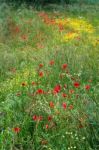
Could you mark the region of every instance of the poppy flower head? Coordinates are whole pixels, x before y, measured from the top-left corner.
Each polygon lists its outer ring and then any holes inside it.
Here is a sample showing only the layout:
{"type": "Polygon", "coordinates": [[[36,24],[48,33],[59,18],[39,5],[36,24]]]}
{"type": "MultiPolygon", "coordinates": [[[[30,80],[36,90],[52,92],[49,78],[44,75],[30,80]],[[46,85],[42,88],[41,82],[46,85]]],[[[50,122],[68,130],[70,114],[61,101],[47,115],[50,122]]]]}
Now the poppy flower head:
{"type": "Polygon", "coordinates": [[[43,64],[40,63],[39,66],[41,69],[43,66],[43,64]]]}
{"type": "Polygon", "coordinates": [[[68,96],[66,95],[68,94],[62,93],[62,97],[64,97],[64,98],[68,96]]]}
{"type": "Polygon", "coordinates": [[[54,88],[53,93],[56,94],[60,92],[61,88],[61,86],[60,85],[56,85],[54,88]]]}
{"type": "Polygon", "coordinates": [[[35,121],[42,121],[43,118],[44,117],[35,115],[31,118],[35,121]]]}
{"type": "Polygon", "coordinates": [[[51,101],[49,104],[50,108],[54,108],[54,103],[51,101]]]}
{"type": "Polygon", "coordinates": [[[31,84],[33,85],[37,85],[36,84],[33,80],[31,84]]]}
{"type": "Polygon", "coordinates": [[[35,115],[31,118],[35,121],[37,121],[38,117],[35,115]]]}
{"type": "Polygon", "coordinates": [[[55,61],[54,63],[54,60],[51,60],[49,63],[51,66],[54,65],[55,61]]]}
{"type": "Polygon", "coordinates": [[[44,76],[44,73],[43,72],[39,72],[39,76],[42,77],[44,76]]]}
{"type": "Polygon", "coordinates": [[[90,90],[90,85],[86,85],[85,88],[86,90],[90,90]]]}
{"type": "Polygon", "coordinates": [[[19,127],[15,127],[14,129],[13,127],[13,131],[16,133],[19,133],[21,129],[19,127]]]}
{"type": "Polygon", "coordinates": [[[52,116],[48,116],[48,121],[51,121],[52,120],[52,116]]]}
{"type": "Polygon", "coordinates": [[[63,64],[62,67],[63,71],[64,70],[66,69],[68,65],[67,64],[63,64]]]}
{"type": "Polygon", "coordinates": [[[45,128],[48,129],[49,127],[48,123],[47,125],[46,123],[45,128]]]}
{"type": "Polygon", "coordinates": [[[62,104],[63,109],[66,109],[67,107],[67,105],[64,101],[62,104]]]}
{"type": "Polygon", "coordinates": [[[39,94],[44,94],[44,90],[40,89],[38,89],[36,93],[39,94]]]}
{"type": "Polygon", "coordinates": [[[75,82],[74,85],[75,88],[79,88],[80,84],[79,82],[75,82]]]}

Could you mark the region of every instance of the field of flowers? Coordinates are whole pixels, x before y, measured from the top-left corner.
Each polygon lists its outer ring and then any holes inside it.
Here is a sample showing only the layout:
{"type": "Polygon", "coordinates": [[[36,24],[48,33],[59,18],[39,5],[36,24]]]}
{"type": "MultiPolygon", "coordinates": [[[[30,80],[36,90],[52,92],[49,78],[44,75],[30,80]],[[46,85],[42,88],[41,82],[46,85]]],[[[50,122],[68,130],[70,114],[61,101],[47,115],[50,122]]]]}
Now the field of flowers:
{"type": "Polygon", "coordinates": [[[58,7],[38,11],[32,8],[28,9],[24,7],[16,10],[10,9],[6,6],[5,12],[0,9],[1,16],[0,23],[0,150],[99,150],[99,22],[98,18],[99,16],[98,5],[79,6],[75,5],[73,6],[69,6],[65,8],[58,7]]]}

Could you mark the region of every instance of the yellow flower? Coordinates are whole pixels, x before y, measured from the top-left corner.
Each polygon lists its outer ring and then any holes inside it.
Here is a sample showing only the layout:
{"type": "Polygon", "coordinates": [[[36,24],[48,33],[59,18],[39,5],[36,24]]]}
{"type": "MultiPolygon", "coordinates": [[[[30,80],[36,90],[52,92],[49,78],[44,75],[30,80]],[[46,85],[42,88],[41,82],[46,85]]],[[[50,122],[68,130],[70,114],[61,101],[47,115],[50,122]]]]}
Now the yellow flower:
{"type": "Polygon", "coordinates": [[[70,28],[73,30],[77,31],[81,33],[82,32],[93,33],[94,31],[94,30],[93,26],[83,19],[76,19],[69,18],[65,19],[57,19],[55,20],[56,24],[60,25],[58,24],[60,24],[65,27],[65,30],[67,26],[67,29],[70,28]]]}
{"type": "Polygon", "coordinates": [[[70,32],[64,35],[66,36],[63,37],[63,41],[68,41],[73,39],[77,37],[78,35],[78,34],[74,32],[70,32]]]}
{"type": "Polygon", "coordinates": [[[75,30],[80,32],[84,32],[93,33],[94,31],[94,29],[91,24],[87,23],[85,20],[79,19],[70,19],[69,26],[70,24],[71,28],[75,30]]]}
{"type": "Polygon", "coordinates": [[[9,79],[5,81],[0,89],[0,92],[9,91],[13,89],[13,87],[17,88],[20,87],[21,84],[24,80],[27,84],[28,81],[29,76],[30,77],[32,78],[30,79],[35,78],[36,74],[36,73],[33,69],[32,71],[26,68],[21,72],[17,73],[13,79],[9,79]]]}

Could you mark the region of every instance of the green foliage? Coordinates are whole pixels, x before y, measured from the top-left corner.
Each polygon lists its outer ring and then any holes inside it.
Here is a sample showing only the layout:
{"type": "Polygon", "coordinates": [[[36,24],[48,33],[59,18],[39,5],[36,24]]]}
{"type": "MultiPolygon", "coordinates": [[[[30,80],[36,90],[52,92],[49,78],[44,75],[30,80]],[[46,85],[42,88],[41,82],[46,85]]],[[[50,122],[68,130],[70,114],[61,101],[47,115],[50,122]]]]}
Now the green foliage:
{"type": "Polygon", "coordinates": [[[62,5],[67,4],[79,3],[77,4],[81,3],[80,4],[84,3],[88,3],[93,4],[94,2],[94,4],[99,2],[98,0],[3,0],[3,2],[6,1],[4,2],[11,3],[17,5],[24,4],[25,3],[31,5],[38,5],[36,6],[40,5],[44,6],[44,5],[52,3],[61,3],[62,5]]]}
{"type": "Polygon", "coordinates": [[[68,7],[63,7],[59,5],[49,11],[38,11],[32,8],[29,9],[23,6],[16,9],[11,9],[5,4],[0,7],[0,33],[1,31],[0,38],[0,150],[68,150],[72,149],[83,150],[99,150],[99,102],[98,103],[99,95],[99,66],[99,46],[98,35],[99,31],[98,24],[98,5],[84,5],[71,5],[68,7]],[[77,89],[74,85],[75,82],[79,82],[80,85],[77,89]],[[55,92],[55,86],[60,84],[60,91],[56,87],[57,95],[55,92]],[[42,77],[40,76],[40,72],[44,73],[42,77]],[[49,104],[53,101],[54,106],[49,104]],[[41,93],[37,91],[41,88],[41,93]],[[62,67],[65,63],[66,68],[62,67]],[[35,115],[38,117],[35,120],[35,115]],[[76,34],[76,37],[72,36],[76,34]],[[63,94],[67,94],[64,97],[63,94]],[[63,40],[65,36],[65,41],[63,40]],[[86,85],[88,85],[86,90],[86,85]]]}

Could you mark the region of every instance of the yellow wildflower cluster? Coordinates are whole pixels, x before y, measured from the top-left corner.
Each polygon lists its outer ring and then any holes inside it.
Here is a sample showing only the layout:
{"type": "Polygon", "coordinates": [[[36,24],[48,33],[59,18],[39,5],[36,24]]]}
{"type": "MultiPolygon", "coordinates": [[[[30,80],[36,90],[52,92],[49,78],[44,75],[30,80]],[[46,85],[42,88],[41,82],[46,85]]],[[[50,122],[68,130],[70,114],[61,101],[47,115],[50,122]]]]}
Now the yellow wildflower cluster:
{"type": "Polygon", "coordinates": [[[1,86],[0,91],[1,93],[5,91],[9,91],[13,89],[14,85],[16,88],[19,88],[22,82],[25,81],[25,83],[27,83],[29,78],[30,78],[31,75],[31,78],[35,78],[36,74],[36,72],[34,71],[30,72],[30,70],[26,68],[24,71],[24,72],[17,73],[13,79],[9,79],[4,82],[6,83],[3,83],[2,88],[1,86]]]}
{"type": "Polygon", "coordinates": [[[96,47],[97,46],[99,46],[99,36],[89,36],[87,41],[89,41],[92,45],[96,47]]]}
{"type": "Polygon", "coordinates": [[[93,33],[94,31],[93,26],[85,21],[86,20],[78,19],[70,19],[69,24],[70,27],[77,31],[82,32],[93,33]]]}
{"type": "Polygon", "coordinates": [[[75,39],[77,37],[81,36],[82,33],[93,33],[94,31],[94,29],[92,25],[87,22],[83,19],[76,19],[69,18],[65,19],[56,19],[55,21],[57,25],[62,25],[66,31],[66,28],[68,33],[67,34],[63,35],[62,41],[67,41],[75,39]],[[70,31],[68,32],[68,28],[70,31]]]}
{"type": "Polygon", "coordinates": [[[94,30],[93,26],[84,20],[82,19],[76,19],[68,18],[66,19],[57,19],[55,20],[56,24],[60,24],[64,26],[66,28],[67,27],[68,29],[68,27],[76,31],[83,32],[93,33],[94,31],[94,30]]]}
{"type": "Polygon", "coordinates": [[[63,41],[68,41],[73,39],[77,37],[78,35],[78,34],[74,32],[70,32],[66,34],[65,34],[63,38],[63,41]]]}

